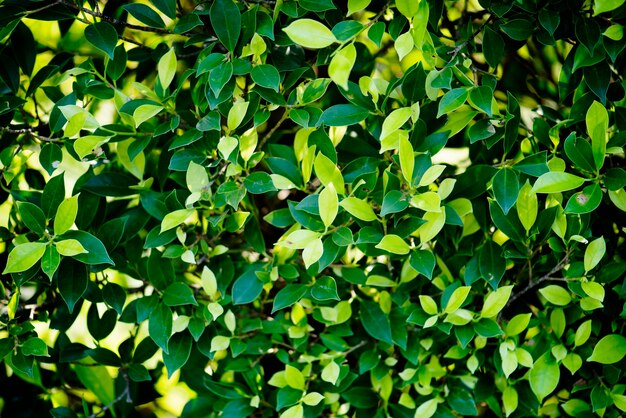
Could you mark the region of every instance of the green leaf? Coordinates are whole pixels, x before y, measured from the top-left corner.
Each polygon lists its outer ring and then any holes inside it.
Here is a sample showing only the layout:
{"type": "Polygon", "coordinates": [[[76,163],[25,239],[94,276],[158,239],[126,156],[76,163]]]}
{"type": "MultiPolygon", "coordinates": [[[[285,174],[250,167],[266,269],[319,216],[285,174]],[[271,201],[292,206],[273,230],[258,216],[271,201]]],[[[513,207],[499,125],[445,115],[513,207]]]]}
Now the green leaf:
{"type": "Polygon", "coordinates": [[[14,273],[18,273],[27,270],[33,266],[43,257],[47,244],[39,242],[28,243],[20,244],[13,248],[9,254],[3,274],[14,273]]]}
{"type": "Polygon", "coordinates": [[[305,390],[305,380],[304,376],[300,370],[290,365],[286,365],[285,370],[285,379],[288,385],[293,388],[299,390],[305,390]]]}
{"type": "Polygon", "coordinates": [[[468,88],[463,87],[453,89],[448,92],[441,98],[439,103],[437,116],[438,118],[445,114],[451,113],[463,105],[467,99],[469,95],[468,88]]]}
{"type": "Polygon", "coordinates": [[[325,226],[325,227],[329,227],[333,222],[338,212],[338,197],[333,182],[332,182],[320,192],[318,201],[319,207],[320,217],[325,226]]]}
{"type": "Polygon", "coordinates": [[[617,334],[611,334],[605,336],[597,342],[591,355],[587,360],[597,362],[603,364],[611,364],[619,362],[626,354],[626,339],[624,336],[617,334]]]}
{"type": "Polygon", "coordinates": [[[68,239],[64,240],[56,242],[56,249],[60,255],[67,256],[73,256],[86,253],[88,252],[82,245],[80,242],[74,239],[68,239]]]}
{"type": "Polygon", "coordinates": [[[176,73],[177,63],[176,55],[174,48],[172,48],[162,56],[159,61],[157,67],[159,80],[163,89],[166,89],[171,83],[176,73]]]}
{"type": "Polygon", "coordinates": [[[395,190],[391,190],[384,196],[382,207],[380,212],[381,216],[387,216],[387,215],[404,211],[408,206],[408,202],[402,192],[395,190]]]}
{"type": "Polygon", "coordinates": [[[350,43],[342,49],[335,53],[329,65],[328,70],[329,77],[332,79],[335,84],[346,90],[348,89],[348,83],[350,74],[356,60],[357,54],[356,49],[352,43],[350,43]]]}
{"type": "Polygon", "coordinates": [[[410,253],[411,248],[406,242],[406,241],[397,235],[389,234],[390,235],[385,235],[379,243],[375,247],[394,254],[398,254],[402,255],[410,253]]]}
{"type": "Polygon", "coordinates": [[[306,48],[315,49],[324,48],[337,41],[332,31],[323,24],[317,21],[310,19],[299,19],[294,21],[283,30],[293,42],[306,48]]]}
{"type": "Polygon", "coordinates": [[[263,282],[258,278],[255,270],[248,270],[236,280],[232,287],[233,303],[237,305],[250,303],[256,299],[261,293],[263,289],[263,282]]]}
{"type": "Polygon", "coordinates": [[[475,87],[470,90],[469,97],[469,101],[472,105],[485,113],[490,117],[492,116],[492,103],[494,94],[491,88],[487,86],[481,86],[479,87],[475,87]]]}
{"type": "Polygon", "coordinates": [[[409,19],[416,15],[419,8],[419,1],[409,0],[397,0],[395,3],[396,7],[400,13],[409,19]]]}
{"type": "Polygon", "coordinates": [[[279,291],[276,295],[274,299],[272,310],[272,314],[278,310],[283,309],[292,305],[297,302],[305,295],[307,291],[307,287],[305,285],[297,284],[289,284],[279,291]]]}
{"type": "Polygon", "coordinates": [[[490,67],[495,68],[500,64],[504,55],[505,44],[501,36],[496,32],[492,30],[489,26],[485,26],[483,34],[483,53],[486,60],[490,67]]]}
{"type": "Polygon", "coordinates": [[[39,156],[39,161],[42,166],[50,176],[54,172],[61,162],[63,158],[63,154],[61,148],[57,145],[52,143],[48,143],[42,146],[39,156]]]}
{"type": "Polygon", "coordinates": [[[360,303],[360,320],[367,333],[374,338],[387,343],[393,345],[391,326],[388,315],[386,315],[376,303],[370,301],[362,300],[360,303]]]}
{"type": "Polygon", "coordinates": [[[70,313],[72,313],[76,305],[81,299],[87,288],[89,280],[88,273],[85,265],[66,257],[60,264],[57,279],[57,285],[59,292],[69,309],[70,313]]]}
{"type": "Polygon", "coordinates": [[[525,41],[532,35],[533,31],[533,26],[529,20],[523,19],[512,19],[500,26],[500,29],[508,35],[512,39],[518,41],[525,41]]]}
{"type": "Polygon", "coordinates": [[[511,168],[505,168],[498,170],[492,181],[492,187],[496,201],[506,215],[515,204],[518,198],[519,190],[519,182],[517,174],[511,168]]]}
{"type": "Polygon", "coordinates": [[[150,27],[159,28],[165,28],[165,24],[160,16],[151,8],[146,5],[138,3],[134,3],[128,4],[122,6],[129,14],[139,21],[145,24],[150,27]]]}
{"type": "Polygon", "coordinates": [[[482,277],[491,285],[494,290],[497,288],[500,281],[504,275],[506,268],[506,262],[502,254],[502,250],[500,246],[491,240],[485,243],[479,254],[479,270],[482,277]]]}
{"type": "Polygon", "coordinates": [[[465,301],[471,289],[471,286],[461,286],[454,290],[448,301],[444,310],[445,313],[450,313],[454,312],[460,308],[465,301]]]}
{"type": "Polygon", "coordinates": [[[174,306],[193,305],[198,305],[195,299],[192,289],[187,285],[183,283],[179,282],[175,282],[168,286],[163,293],[163,303],[170,307],[174,306]]]}
{"type": "Polygon", "coordinates": [[[550,353],[547,352],[536,360],[530,371],[529,376],[529,380],[532,391],[537,397],[540,402],[548,395],[554,391],[558,385],[560,377],[560,372],[558,364],[553,360],[550,353]]]}
{"type": "Polygon", "coordinates": [[[601,203],[603,194],[599,185],[597,184],[593,184],[584,188],[583,191],[576,193],[570,197],[566,206],[565,211],[566,214],[578,214],[589,213],[595,210],[601,203]]]}
{"type": "Polygon", "coordinates": [[[84,31],[85,39],[98,49],[106,54],[112,61],[114,58],[114,54],[118,38],[117,32],[111,24],[101,21],[87,26],[84,31]]]}
{"type": "Polygon", "coordinates": [[[135,124],[135,128],[137,128],[143,123],[151,119],[160,113],[164,108],[159,105],[146,104],[139,106],[135,109],[133,113],[133,117],[135,124]]]}
{"type": "Polygon", "coordinates": [[[380,138],[381,142],[392,134],[400,129],[411,117],[411,107],[404,107],[402,108],[396,109],[387,116],[383,122],[380,138]]]}
{"type": "Polygon", "coordinates": [[[571,296],[569,292],[562,287],[557,285],[549,285],[539,290],[539,293],[549,302],[555,305],[560,306],[564,306],[568,305],[572,301],[571,296]]]}
{"type": "Polygon", "coordinates": [[[46,219],[44,214],[42,210],[37,206],[31,203],[27,202],[17,202],[17,208],[20,215],[25,226],[35,233],[40,236],[44,235],[46,223],[46,219]]]}
{"type": "Polygon", "coordinates": [[[364,9],[371,3],[371,0],[348,0],[348,11],[347,16],[351,15],[364,9]]]}
{"type": "Polygon", "coordinates": [[[83,263],[92,265],[103,264],[114,264],[113,260],[110,258],[106,249],[102,242],[94,236],[86,232],[71,230],[62,235],[61,239],[74,239],[80,242],[80,243],[87,252],[75,255],[73,258],[83,263]]]}
{"type": "Polygon", "coordinates": [[[526,183],[521,188],[518,195],[516,203],[518,217],[525,230],[528,232],[535,222],[538,214],[538,201],[536,193],[532,189],[529,180],[526,180],[526,183]]]}
{"type": "Polygon", "coordinates": [[[536,193],[558,193],[574,189],[580,187],[584,182],[586,180],[575,175],[563,172],[549,172],[540,176],[536,181],[532,189],[536,193]]]}
{"type": "Polygon", "coordinates": [[[307,269],[321,258],[324,252],[323,242],[320,238],[316,238],[316,239],[309,243],[303,251],[302,256],[305,266],[307,269]]]}
{"type": "Polygon", "coordinates": [[[350,214],[358,219],[369,222],[378,219],[372,208],[367,202],[361,199],[354,197],[348,197],[341,200],[340,206],[346,210],[350,214]]]}
{"type": "Polygon", "coordinates": [[[48,357],[48,347],[46,343],[41,339],[37,337],[31,337],[22,344],[21,349],[23,355],[30,356],[41,356],[48,357]]]}
{"type": "Polygon", "coordinates": [[[78,212],[78,194],[70,198],[63,200],[59,206],[57,210],[54,222],[54,235],[60,235],[64,233],[70,229],[74,223],[78,212]]]}
{"type": "Polygon", "coordinates": [[[60,262],[60,256],[55,246],[51,245],[47,246],[43,255],[41,259],[41,268],[44,273],[52,280],[54,274],[57,270],[59,266],[60,262]]]}
{"type": "Polygon", "coordinates": [[[325,110],[319,120],[318,124],[323,124],[327,126],[347,126],[359,123],[365,119],[369,114],[368,110],[352,104],[340,104],[338,105],[331,106],[325,110]]]}
{"type": "Polygon", "coordinates": [[[280,83],[280,75],[278,71],[274,66],[266,64],[254,66],[251,72],[251,76],[253,81],[257,84],[263,87],[270,88],[278,92],[280,83]]]}
{"type": "Polygon", "coordinates": [[[419,295],[419,298],[420,304],[423,310],[429,315],[437,315],[438,313],[438,308],[436,303],[434,299],[431,297],[427,295],[419,295]]]}
{"type": "Polygon", "coordinates": [[[587,130],[591,139],[591,146],[595,165],[598,170],[603,166],[606,150],[607,133],[609,124],[608,112],[604,106],[598,102],[594,101],[590,107],[586,115],[586,122],[587,130]]]}
{"type": "Polygon", "coordinates": [[[435,256],[430,251],[424,250],[415,250],[411,255],[410,259],[410,263],[411,267],[428,278],[428,279],[432,279],[432,275],[436,262],[435,256]]]}
{"type": "Polygon", "coordinates": [[[153,310],[149,317],[149,322],[148,326],[149,334],[153,341],[162,349],[164,353],[168,353],[168,343],[172,334],[173,320],[172,310],[163,303],[158,303],[156,307],[153,310]]]}
{"type": "Polygon", "coordinates": [[[329,276],[322,276],[316,280],[314,284],[311,288],[311,295],[316,301],[340,300],[340,299],[337,293],[337,285],[335,279],[329,276]]]}
{"type": "Polygon", "coordinates": [[[584,266],[586,273],[596,267],[604,256],[606,252],[606,245],[604,237],[600,237],[589,243],[585,251],[584,258],[584,266]]]}
{"type": "Polygon", "coordinates": [[[624,0],[594,0],[594,4],[593,8],[594,12],[594,16],[603,13],[611,11],[616,9],[620,7],[624,4],[624,0]]]}
{"type": "Polygon", "coordinates": [[[187,332],[174,334],[168,343],[168,352],[163,352],[163,361],[167,370],[168,378],[171,378],[175,371],[176,371],[186,364],[190,356],[192,345],[192,338],[187,332]]]}
{"type": "Polygon", "coordinates": [[[487,295],[483,307],[481,311],[481,316],[485,318],[491,318],[495,316],[504,308],[510,297],[513,285],[501,287],[487,295]]]}
{"type": "Polygon", "coordinates": [[[567,156],[574,164],[577,169],[592,172],[594,172],[596,168],[591,145],[587,140],[577,137],[575,133],[571,133],[566,139],[564,145],[565,152],[567,156]]]}
{"type": "Polygon", "coordinates": [[[188,217],[192,215],[195,211],[194,209],[179,209],[174,211],[167,214],[162,220],[161,224],[160,233],[176,227],[183,223],[188,217]]]}

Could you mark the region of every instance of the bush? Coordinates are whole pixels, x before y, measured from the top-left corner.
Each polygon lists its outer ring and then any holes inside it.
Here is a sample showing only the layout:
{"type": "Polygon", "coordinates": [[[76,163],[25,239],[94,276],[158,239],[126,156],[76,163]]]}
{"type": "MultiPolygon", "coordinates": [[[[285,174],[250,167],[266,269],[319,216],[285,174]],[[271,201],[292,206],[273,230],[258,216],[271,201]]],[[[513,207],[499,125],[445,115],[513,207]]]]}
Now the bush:
{"type": "Polygon", "coordinates": [[[241,0],[128,2],[5,0],[0,5],[1,262],[0,325],[0,392],[5,416],[114,416],[282,416],[420,417],[561,415],[618,417],[626,408],[626,338],[624,332],[626,197],[623,25],[626,21],[625,0],[518,0],[514,1],[370,0],[241,0]]]}

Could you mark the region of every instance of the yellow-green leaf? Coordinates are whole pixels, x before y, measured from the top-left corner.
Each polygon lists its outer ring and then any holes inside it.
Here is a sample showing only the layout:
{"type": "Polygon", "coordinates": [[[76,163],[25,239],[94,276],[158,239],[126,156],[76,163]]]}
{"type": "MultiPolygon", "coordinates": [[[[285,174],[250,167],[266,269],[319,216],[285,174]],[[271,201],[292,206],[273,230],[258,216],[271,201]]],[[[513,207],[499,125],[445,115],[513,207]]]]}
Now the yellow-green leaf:
{"type": "Polygon", "coordinates": [[[410,246],[406,242],[404,239],[397,235],[390,234],[384,236],[380,242],[374,247],[384,250],[394,254],[408,254],[410,250],[410,246]]]}
{"type": "Polygon", "coordinates": [[[78,195],[76,195],[64,200],[58,207],[54,221],[54,234],[58,235],[62,234],[70,229],[75,222],[78,211],[78,195]]]}
{"type": "Polygon", "coordinates": [[[6,266],[2,274],[17,273],[27,270],[33,266],[36,262],[40,260],[44,253],[46,248],[47,243],[35,242],[31,243],[26,243],[18,245],[9,253],[6,266]]]}
{"type": "Polygon", "coordinates": [[[324,48],[337,41],[332,32],[323,24],[317,21],[310,19],[300,19],[293,22],[283,30],[293,42],[306,48],[315,49],[324,48]]]}
{"type": "Polygon", "coordinates": [[[319,194],[319,207],[320,217],[327,228],[333,223],[338,211],[338,197],[335,189],[333,183],[331,183],[319,194]]]}
{"type": "Polygon", "coordinates": [[[80,254],[87,253],[88,252],[78,240],[72,239],[66,239],[68,240],[63,240],[56,243],[56,248],[59,254],[65,256],[72,256],[80,254]]]}
{"type": "Polygon", "coordinates": [[[364,221],[373,221],[377,219],[376,215],[373,210],[371,206],[365,201],[355,197],[347,197],[341,201],[340,206],[344,208],[348,213],[357,218],[364,221]]]}
{"type": "Polygon", "coordinates": [[[351,43],[335,54],[330,63],[328,69],[328,73],[333,82],[347,91],[349,77],[356,60],[356,49],[352,43],[351,43]]]}
{"type": "Polygon", "coordinates": [[[173,79],[176,73],[177,61],[175,53],[174,48],[172,48],[162,56],[159,61],[157,67],[159,79],[161,86],[165,89],[169,86],[173,79]]]}
{"type": "Polygon", "coordinates": [[[596,267],[606,252],[606,244],[604,239],[605,238],[601,237],[589,243],[585,251],[584,258],[584,265],[585,271],[589,271],[596,267]]]}

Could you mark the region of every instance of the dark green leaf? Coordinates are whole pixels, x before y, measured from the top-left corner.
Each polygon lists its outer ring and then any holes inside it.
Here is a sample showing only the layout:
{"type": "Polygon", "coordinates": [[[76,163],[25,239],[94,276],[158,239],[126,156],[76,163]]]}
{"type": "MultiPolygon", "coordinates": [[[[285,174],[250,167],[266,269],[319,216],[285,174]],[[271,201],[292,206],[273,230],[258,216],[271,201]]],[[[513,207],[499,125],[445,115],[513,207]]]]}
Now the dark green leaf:
{"type": "Polygon", "coordinates": [[[112,61],[114,58],[114,54],[118,38],[117,32],[113,26],[106,22],[101,21],[90,25],[85,30],[84,35],[87,40],[98,49],[105,53],[112,61]]]}
{"type": "Polygon", "coordinates": [[[181,332],[173,335],[168,344],[168,352],[163,354],[163,361],[166,367],[168,374],[168,378],[172,377],[173,373],[182,367],[186,364],[190,356],[192,345],[192,338],[187,332],[181,332]]]}
{"type": "Polygon", "coordinates": [[[360,320],[367,333],[374,338],[388,344],[393,345],[393,342],[391,332],[391,326],[388,315],[387,317],[376,303],[369,301],[362,300],[360,303],[360,320]]]}
{"type": "Polygon", "coordinates": [[[37,206],[31,203],[25,202],[17,202],[17,207],[23,222],[28,228],[40,236],[43,236],[45,231],[46,221],[45,216],[42,210],[37,206]]]}
{"type": "Polygon", "coordinates": [[[519,180],[517,174],[511,168],[504,168],[499,170],[492,180],[492,187],[496,201],[506,215],[516,202],[519,192],[519,180]]]}
{"type": "Polygon", "coordinates": [[[141,22],[145,24],[150,27],[159,28],[164,28],[165,24],[159,15],[151,8],[143,4],[137,3],[125,4],[127,5],[122,6],[128,13],[141,22]]]}
{"type": "Polygon", "coordinates": [[[284,308],[288,307],[292,305],[298,301],[305,295],[307,291],[307,287],[303,285],[297,284],[289,284],[279,291],[275,296],[272,309],[272,313],[284,308]]]}
{"type": "Polygon", "coordinates": [[[239,9],[232,0],[216,0],[211,7],[210,12],[210,18],[212,27],[220,41],[228,51],[233,52],[239,38],[241,29],[241,15],[239,9]]]}
{"type": "Polygon", "coordinates": [[[369,115],[369,111],[367,109],[350,104],[341,104],[328,107],[323,113],[318,124],[322,124],[328,126],[349,126],[361,122],[369,115]]]}
{"type": "Polygon", "coordinates": [[[73,312],[74,308],[87,289],[89,279],[87,270],[85,265],[69,258],[64,258],[60,264],[57,279],[57,285],[59,293],[67,305],[71,314],[73,312]]]}
{"type": "Polygon", "coordinates": [[[156,307],[152,311],[149,318],[149,334],[153,341],[166,353],[168,353],[168,342],[172,334],[173,320],[172,310],[163,303],[158,303],[156,307]]]}
{"type": "Polygon", "coordinates": [[[198,306],[198,304],[195,299],[192,289],[187,285],[183,283],[179,282],[175,282],[166,288],[163,294],[163,302],[168,306],[176,306],[189,305],[189,304],[198,306]]]}
{"type": "Polygon", "coordinates": [[[337,293],[337,285],[334,278],[327,276],[322,276],[316,280],[314,284],[311,288],[311,295],[314,299],[319,301],[336,300],[340,300],[340,299],[337,293]]]}

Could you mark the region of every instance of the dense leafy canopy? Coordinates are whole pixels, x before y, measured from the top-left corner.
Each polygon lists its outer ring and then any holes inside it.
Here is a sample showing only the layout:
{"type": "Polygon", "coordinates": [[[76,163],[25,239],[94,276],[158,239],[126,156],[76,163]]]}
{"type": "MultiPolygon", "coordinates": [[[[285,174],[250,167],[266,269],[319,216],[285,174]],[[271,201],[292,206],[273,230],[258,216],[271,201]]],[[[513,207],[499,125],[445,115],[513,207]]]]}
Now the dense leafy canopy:
{"type": "Polygon", "coordinates": [[[492,414],[499,416],[619,416],[626,408],[625,272],[626,172],[623,167],[626,135],[624,0],[336,0],[159,0],[149,1],[5,0],[0,3],[0,266],[0,360],[0,396],[6,416],[111,416],[279,416],[283,418],[329,416],[447,417],[492,414]]]}

